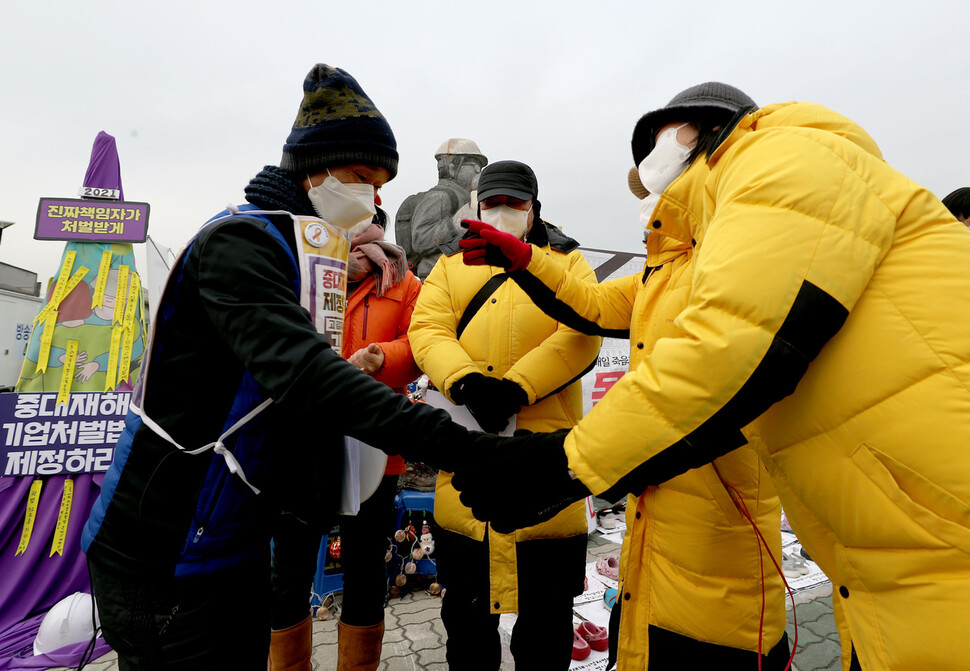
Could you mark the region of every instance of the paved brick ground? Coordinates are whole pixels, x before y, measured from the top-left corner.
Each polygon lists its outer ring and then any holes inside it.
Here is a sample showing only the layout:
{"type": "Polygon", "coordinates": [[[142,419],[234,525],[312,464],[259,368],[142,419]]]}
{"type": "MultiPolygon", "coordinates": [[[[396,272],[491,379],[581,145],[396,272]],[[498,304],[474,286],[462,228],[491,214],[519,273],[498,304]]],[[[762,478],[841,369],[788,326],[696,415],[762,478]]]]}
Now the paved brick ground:
{"type": "MultiPolygon", "coordinates": [[[[798,671],[839,671],[842,667],[840,660],[841,646],[833,615],[831,582],[814,588],[795,594],[796,611],[798,623],[798,640],[794,665],[798,671]]],[[[787,630],[790,642],[794,641],[794,628],[790,601],[789,603],[787,630]]]]}
{"type": "MultiPolygon", "coordinates": [[[[386,611],[382,659],[378,671],[447,671],[444,653],[446,636],[440,617],[440,599],[420,590],[392,600],[386,611]]],[[[835,629],[832,611],[831,584],[826,584],[795,595],[799,626],[798,647],[794,661],[797,671],[836,671],[841,669],[839,639],[835,629]]],[[[337,639],[335,618],[314,623],[313,669],[322,671],[336,668],[337,639]]],[[[589,538],[588,561],[619,551],[619,545],[605,541],[598,533],[589,538]]],[[[94,671],[118,671],[115,653],[111,653],[84,668],[94,671]]],[[[514,666],[505,640],[501,671],[513,671],[514,666]]],[[[789,639],[794,640],[791,611],[789,610],[789,639]]]]}

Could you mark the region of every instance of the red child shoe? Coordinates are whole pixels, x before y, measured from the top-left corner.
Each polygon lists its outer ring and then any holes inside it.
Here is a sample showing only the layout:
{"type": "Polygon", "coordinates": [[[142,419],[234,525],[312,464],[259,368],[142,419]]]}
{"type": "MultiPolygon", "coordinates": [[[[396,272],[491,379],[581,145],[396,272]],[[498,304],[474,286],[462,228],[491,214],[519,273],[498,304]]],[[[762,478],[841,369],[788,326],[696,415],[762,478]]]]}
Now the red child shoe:
{"type": "Polygon", "coordinates": [[[574,638],[572,652],[572,660],[585,660],[591,653],[591,646],[581,634],[578,630],[574,630],[574,638]]]}
{"type": "Polygon", "coordinates": [[[577,633],[585,639],[593,650],[602,651],[607,651],[609,642],[608,637],[608,631],[605,627],[601,627],[591,622],[583,621],[577,629],[577,633]]]}

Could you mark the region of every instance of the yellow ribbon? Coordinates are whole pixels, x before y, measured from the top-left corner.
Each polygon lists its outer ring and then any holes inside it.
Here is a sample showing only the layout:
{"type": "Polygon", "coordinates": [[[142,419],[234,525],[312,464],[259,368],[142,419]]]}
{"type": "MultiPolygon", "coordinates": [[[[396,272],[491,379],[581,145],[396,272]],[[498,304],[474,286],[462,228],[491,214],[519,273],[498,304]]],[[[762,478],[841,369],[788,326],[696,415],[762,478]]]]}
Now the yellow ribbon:
{"type": "Polygon", "coordinates": [[[81,265],[68,282],[64,295],[59,299],[57,308],[59,306],[59,302],[65,297],[70,294],[73,290],[83,279],[89,271],[89,269],[81,265]]]}
{"type": "Polygon", "coordinates": [[[47,312],[42,328],[40,339],[40,350],[38,356],[38,360],[36,369],[38,373],[45,373],[49,362],[49,356],[57,315],[56,311],[47,312]]]}
{"type": "Polygon", "coordinates": [[[37,323],[41,318],[45,319],[52,314],[56,316],[58,313],[60,303],[66,298],[83,279],[89,270],[85,267],[81,265],[71,278],[66,283],[64,287],[64,291],[59,291],[62,285],[58,283],[58,287],[48,303],[39,313],[33,322],[37,323]]]}
{"type": "Polygon", "coordinates": [[[64,260],[57,279],[54,291],[48,303],[40,313],[35,321],[39,320],[44,313],[50,311],[55,312],[62,298],[66,295],[65,288],[76,257],[76,252],[70,251],[65,253],[64,260]]]}
{"type": "Polygon", "coordinates": [[[128,292],[129,266],[123,264],[119,269],[116,288],[113,318],[113,324],[122,324],[124,313],[128,292]]]}
{"type": "Polygon", "coordinates": [[[64,480],[64,486],[61,503],[56,524],[53,540],[50,553],[51,558],[55,554],[63,555],[65,544],[73,497],[73,480],[69,478],[64,480]]]}
{"type": "Polygon", "coordinates": [[[143,342],[147,347],[146,328],[146,318],[144,310],[144,301],[141,295],[138,302],[139,313],[139,317],[141,325],[141,331],[143,342]]]}
{"type": "Polygon", "coordinates": [[[126,327],[130,325],[133,326],[137,313],[140,295],[140,276],[136,273],[132,273],[130,287],[127,299],[124,322],[126,327]]]}
{"type": "Polygon", "coordinates": [[[41,337],[37,369],[37,373],[45,373],[49,360],[49,355],[58,313],[59,303],[81,282],[88,272],[86,267],[80,266],[71,278],[65,282],[66,272],[69,268],[68,261],[73,264],[74,252],[68,252],[60,273],[57,286],[51,299],[34,320],[35,325],[42,317],[44,321],[44,328],[41,337]]]}
{"type": "Polygon", "coordinates": [[[96,281],[95,290],[91,306],[93,310],[96,307],[102,307],[107,283],[108,279],[113,252],[110,249],[103,252],[96,281]]]}
{"type": "Polygon", "coordinates": [[[68,402],[76,366],[77,355],[79,348],[79,341],[75,340],[68,340],[67,347],[59,387],[58,396],[55,405],[68,402]]]}
{"type": "Polygon", "coordinates": [[[124,336],[120,358],[120,368],[118,376],[118,382],[129,381],[131,361],[135,332],[134,328],[140,295],[140,280],[137,273],[133,273],[131,279],[131,286],[129,291],[124,320],[124,336]]]}
{"type": "Polygon", "coordinates": [[[26,510],[24,524],[19,544],[14,556],[21,555],[25,553],[31,537],[38,507],[42,484],[42,480],[36,479],[32,482],[29,490],[26,510]]]}
{"type": "Polygon", "coordinates": [[[105,391],[111,391],[115,389],[117,382],[117,377],[119,357],[119,352],[122,335],[124,330],[122,326],[114,325],[112,329],[109,350],[109,355],[108,366],[106,372],[105,387],[105,391]]]}

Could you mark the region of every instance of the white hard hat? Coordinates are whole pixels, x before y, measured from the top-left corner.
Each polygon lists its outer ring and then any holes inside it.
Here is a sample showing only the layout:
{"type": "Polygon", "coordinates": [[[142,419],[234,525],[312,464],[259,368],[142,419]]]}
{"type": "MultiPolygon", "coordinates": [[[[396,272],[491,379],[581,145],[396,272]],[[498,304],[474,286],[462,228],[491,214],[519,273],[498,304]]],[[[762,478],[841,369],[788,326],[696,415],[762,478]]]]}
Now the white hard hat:
{"type": "Polygon", "coordinates": [[[437,160],[446,155],[470,155],[479,157],[482,160],[483,164],[487,164],[487,158],[483,155],[475,142],[465,138],[451,138],[442,143],[436,151],[434,156],[437,160]]]}
{"type": "Polygon", "coordinates": [[[99,622],[95,607],[95,623],[92,625],[92,596],[86,593],[76,592],[54,605],[43,619],[33,645],[34,655],[43,655],[72,644],[90,641],[99,622]]]}

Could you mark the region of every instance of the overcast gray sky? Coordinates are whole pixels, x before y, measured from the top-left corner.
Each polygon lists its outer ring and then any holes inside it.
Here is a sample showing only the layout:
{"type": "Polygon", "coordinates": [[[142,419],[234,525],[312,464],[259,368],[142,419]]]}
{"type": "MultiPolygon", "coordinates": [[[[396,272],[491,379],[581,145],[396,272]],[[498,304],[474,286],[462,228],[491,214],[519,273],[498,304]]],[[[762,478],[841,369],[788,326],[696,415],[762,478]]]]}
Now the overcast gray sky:
{"type": "Polygon", "coordinates": [[[800,99],[823,104],[859,122],[878,141],[888,162],[941,197],[970,181],[968,102],[970,3],[940,0],[863,2],[851,0],[789,3],[508,1],[473,2],[285,2],[205,0],[164,1],[7,2],[0,17],[0,219],[17,223],[3,233],[0,260],[38,273],[42,282],[55,273],[64,243],[32,240],[37,203],[40,197],[77,197],[95,136],[101,129],[117,137],[126,199],[151,203],[150,236],[177,251],[203,222],[230,202],[242,202],[242,186],[266,164],[276,164],[301,99],[303,77],[315,62],[342,67],[354,75],[392,125],[401,155],[399,176],[381,191],[385,206],[392,214],[405,197],[436,183],[434,150],[446,138],[463,135],[476,141],[490,160],[515,159],[530,163],[537,173],[544,217],[588,247],[640,251],[637,203],[626,187],[626,172],[632,164],[629,141],[636,119],[690,85],[716,79],[742,88],[761,105],[800,99]]]}

